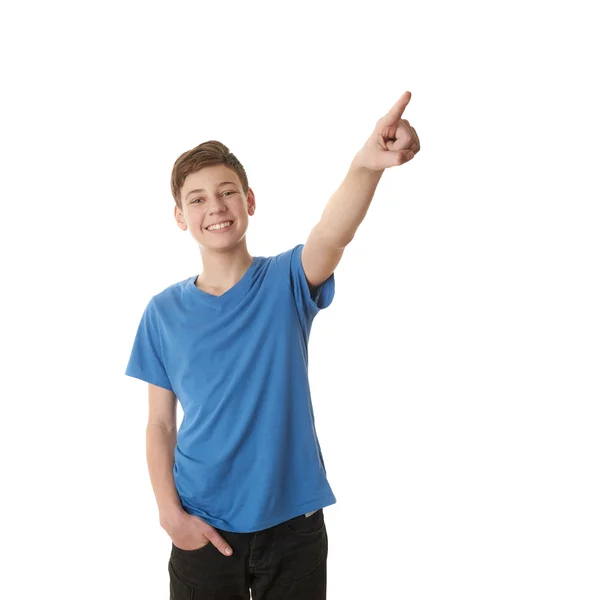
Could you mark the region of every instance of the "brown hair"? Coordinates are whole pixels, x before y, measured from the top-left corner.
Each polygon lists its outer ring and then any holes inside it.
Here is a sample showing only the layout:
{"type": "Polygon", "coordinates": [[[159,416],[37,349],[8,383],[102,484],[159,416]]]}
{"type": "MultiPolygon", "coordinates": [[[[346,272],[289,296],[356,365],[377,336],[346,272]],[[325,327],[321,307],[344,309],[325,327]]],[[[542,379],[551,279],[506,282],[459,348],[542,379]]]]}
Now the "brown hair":
{"type": "Polygon", "coordinates": [[[171,181],[171,191],[177,205],[181,210],[181,189],[187,176],[192,173],[199,171],[201,168],[218,164],[224,164],[235,172],[238,176],[242,186],[245,195],[247,196],[249,187],[246,173],[243,166],[234,154],[230,152],[227,146],[220,142],[215,140],[210,140],[199,145],[194,148],[183,153],[175,162],[172,170],[171,181]]]}

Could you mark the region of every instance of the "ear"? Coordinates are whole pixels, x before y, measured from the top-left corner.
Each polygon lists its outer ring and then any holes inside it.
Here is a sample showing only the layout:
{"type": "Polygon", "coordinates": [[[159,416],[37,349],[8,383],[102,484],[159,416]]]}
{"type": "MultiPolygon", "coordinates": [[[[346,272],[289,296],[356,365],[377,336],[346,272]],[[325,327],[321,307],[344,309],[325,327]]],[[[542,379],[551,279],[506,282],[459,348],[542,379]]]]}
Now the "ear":
{"type": "Polygon", "coordinates": [[[187,225],[184,218],[183,214],[180,208],[176,205],[175,206],[174,211],[174,215],[178,226],[184,231],[188,230],[187,229],[187,225]]]}
{"type": "Polygon", "coordinates": [[[256,210],[256,199],[253,190],[249,187],[247,199],[248,213],[252,216],[256,210]]]}

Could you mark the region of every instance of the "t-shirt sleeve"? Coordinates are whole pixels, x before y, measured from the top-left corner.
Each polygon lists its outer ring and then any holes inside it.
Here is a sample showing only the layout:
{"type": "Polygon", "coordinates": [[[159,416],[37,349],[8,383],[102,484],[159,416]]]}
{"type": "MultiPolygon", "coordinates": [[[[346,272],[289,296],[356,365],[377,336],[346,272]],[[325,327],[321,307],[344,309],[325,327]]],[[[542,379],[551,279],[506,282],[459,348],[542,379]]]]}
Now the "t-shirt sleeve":
{"type": "Polygon", "coordinates": [[[127,375],[158,386],[173,391],[165,367],[162,354],[158,317],[154,301],[150,300],[141,318],[125,374],[127,375]]]}
{"type": "Polygon", "coordinates": [[[334,273],[324,282],[317,287],[312,294],[303,267],[301,257],[304,244],[300,244],[276,257],[276,265],[285,282],[290,285],[299,314],[303,316],[306,321],[310,323],[317,313],[331,304],[335,294],[335,282],[334,273]]]}

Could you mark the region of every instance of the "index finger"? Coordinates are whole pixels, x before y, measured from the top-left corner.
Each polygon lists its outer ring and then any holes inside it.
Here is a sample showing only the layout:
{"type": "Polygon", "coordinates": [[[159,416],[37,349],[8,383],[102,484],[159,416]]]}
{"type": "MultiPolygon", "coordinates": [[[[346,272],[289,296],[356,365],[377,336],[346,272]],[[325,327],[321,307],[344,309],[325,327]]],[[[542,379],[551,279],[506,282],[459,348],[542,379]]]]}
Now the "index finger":
{"type": "Polygon", "coordinates": [[[204,536],[208,538],[213,545],[223,554],[228,556],[232,554],[231,548],[227,542],[215,529],[211,527],[206,533],[203,533],[204,536]]]}
{"type": "Polygon", "coordinates": [[[383,118],[382,121],[387,125],[392,125],[398,123],[402,115],[412,96],[410,91],[406,91],[397,102],[383,118]]]}

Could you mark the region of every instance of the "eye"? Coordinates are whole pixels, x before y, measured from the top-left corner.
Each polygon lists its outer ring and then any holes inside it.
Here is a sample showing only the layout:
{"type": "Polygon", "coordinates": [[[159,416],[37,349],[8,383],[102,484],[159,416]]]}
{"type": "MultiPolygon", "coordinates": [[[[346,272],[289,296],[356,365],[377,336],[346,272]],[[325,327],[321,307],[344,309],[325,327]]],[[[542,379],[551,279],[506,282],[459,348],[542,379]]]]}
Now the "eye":
{"type": "MultiPolygon", "coordinates": [[[[204,201],[204,198],[200,197],[192,200],[190,203],[196,203],[202,201],[204,201]]],[[[229,190],[222,193],[225,194],[234,194],[237,192],[233,190],[229,190]]]]}

